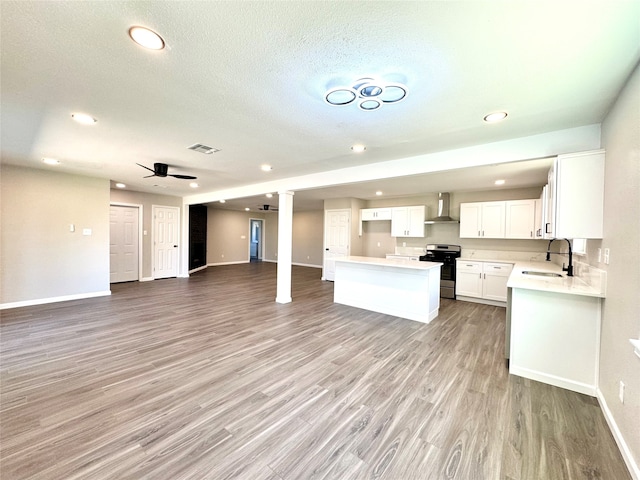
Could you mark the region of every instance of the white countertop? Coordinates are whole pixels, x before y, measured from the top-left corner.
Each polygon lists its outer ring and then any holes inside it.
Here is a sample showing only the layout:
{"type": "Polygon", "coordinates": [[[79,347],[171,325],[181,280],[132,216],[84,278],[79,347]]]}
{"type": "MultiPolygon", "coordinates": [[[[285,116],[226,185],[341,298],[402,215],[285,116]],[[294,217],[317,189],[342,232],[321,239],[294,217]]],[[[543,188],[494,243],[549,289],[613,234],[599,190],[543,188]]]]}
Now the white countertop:
{"type": "Polygon", "coordinates": [[[514,267],[509,277],[507,286],[511,288],[516,288],[586,296],[605,298],[605,293],[601,283],[598,285],[591,285],[579,277],[568,277],[559,265],[549,262],[520,262],[515,262],[514,267]],[[522,271],[534,271],[558,273],[563,277],[549,277],[523,274],[522,271]]]}
{"type": "Polygon", "coordinates": [[[347,256],[345,257],[339,257],[334,260],[337,262],[341,262],[359,264],[386,267],[395,267],[423,271],[441,267],[443,263],[410,260],[405,258],[384,258],[355,256],[347,256]]]}
{"type": "Polygon", "coordinates": [[[514,265],[513,269],[509,277],[507,287],[551,292],[605,298],[604,281],[599,278],[594,278],[568,277],[559,265],[551,262],[541,261],[531,261],[496,259],[486,258],[477,258],[461,257],[456,261],[472,261],[498,263],[509,263],[514,265]],[[523,274],[522,272],[527,270],[544,272],[559,273],[563,277],[549,277],[523,274]],[[585,280],[594,280],[591,282],[585,280]]]}

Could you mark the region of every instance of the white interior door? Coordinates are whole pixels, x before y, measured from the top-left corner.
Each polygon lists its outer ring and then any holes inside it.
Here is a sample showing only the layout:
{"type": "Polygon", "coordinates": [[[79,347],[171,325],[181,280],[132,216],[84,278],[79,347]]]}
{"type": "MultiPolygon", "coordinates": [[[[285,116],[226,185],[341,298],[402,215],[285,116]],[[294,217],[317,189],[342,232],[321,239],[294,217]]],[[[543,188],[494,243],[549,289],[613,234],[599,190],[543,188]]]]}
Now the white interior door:
{"type": "Polygon", "coordinates": [[[177,277],[178,272],[179,244],[179,213],[180,211],[178,207],[166,207],[153,205],[152,208],[153,217],[154,221],[153,226],[153,278],[156,279],[173,277],[177,277]]]}
{"type": "Polygon", "coordinates": [[[137,207],[119,206],[112,205],[110,208],[110,283],[113,283],[139,280],[139,273],[138,269],[139,261],[139,240],[138,236],[139,228],[139,211],[137,207]]]}
{"type": "Polygon", "coordinates": [[[350,228],[351,212],[348,208],[344,210],[327,210],[325,213],[324,246],[323,279],[333,281],[335,277],[335,258],[349,255],[350,228]]]}

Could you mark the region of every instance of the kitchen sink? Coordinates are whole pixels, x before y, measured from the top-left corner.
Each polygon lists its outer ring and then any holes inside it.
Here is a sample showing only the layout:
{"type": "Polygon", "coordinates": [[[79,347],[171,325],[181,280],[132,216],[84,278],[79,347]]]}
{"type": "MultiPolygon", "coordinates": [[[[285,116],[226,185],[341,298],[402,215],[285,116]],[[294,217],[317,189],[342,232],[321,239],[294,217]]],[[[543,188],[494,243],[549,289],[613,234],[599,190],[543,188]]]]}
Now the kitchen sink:
{"type": "Polygon", "coordinates": [[[522,271],[523,274],[527,275],[531,275],[549,277],[562,277],[562,275],[557,273],[550,272],[534,271],[522,271]]]}

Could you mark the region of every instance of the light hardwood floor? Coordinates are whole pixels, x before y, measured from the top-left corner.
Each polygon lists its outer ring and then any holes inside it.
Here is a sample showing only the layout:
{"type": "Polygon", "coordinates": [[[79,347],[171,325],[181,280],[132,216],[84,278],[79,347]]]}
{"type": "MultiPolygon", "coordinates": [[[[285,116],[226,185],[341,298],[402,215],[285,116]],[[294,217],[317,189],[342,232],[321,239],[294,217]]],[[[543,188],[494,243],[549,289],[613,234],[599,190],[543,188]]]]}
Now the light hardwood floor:
{"type": "Polygon", "coordinates": [[[332,303],[333,284],[320,281],[320,269],[293,267],[293,304],[275,304],[275,265],[267,262],[209,268],[188,278],[112,285],[113,296],[2,311],[1,328],[1,414],[0,479],[244,479],[248,480],[347,479],[419,480],[426,479],[596,479],[619,480],[630,478],[595,399],[509,375],[503,358],[504,312],[501,308],[443,299],[439,317],[427,325],[332,303]]]}

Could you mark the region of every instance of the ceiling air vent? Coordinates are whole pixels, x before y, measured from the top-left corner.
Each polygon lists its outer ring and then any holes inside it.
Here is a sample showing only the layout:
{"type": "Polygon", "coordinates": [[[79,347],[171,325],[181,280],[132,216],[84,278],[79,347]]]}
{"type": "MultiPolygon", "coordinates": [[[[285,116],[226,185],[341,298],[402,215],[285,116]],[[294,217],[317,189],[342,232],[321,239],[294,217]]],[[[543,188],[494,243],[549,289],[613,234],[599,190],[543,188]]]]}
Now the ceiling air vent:
{"type": "Polygon", "coordinates": [[[202,144],[195,144],[188,147],[187,148],[194,151],[206,154],[212,154],[220,151],[220,149],[218,149],[202,144]]]}

